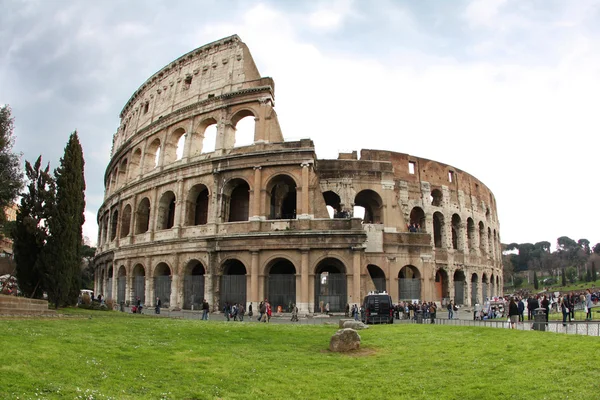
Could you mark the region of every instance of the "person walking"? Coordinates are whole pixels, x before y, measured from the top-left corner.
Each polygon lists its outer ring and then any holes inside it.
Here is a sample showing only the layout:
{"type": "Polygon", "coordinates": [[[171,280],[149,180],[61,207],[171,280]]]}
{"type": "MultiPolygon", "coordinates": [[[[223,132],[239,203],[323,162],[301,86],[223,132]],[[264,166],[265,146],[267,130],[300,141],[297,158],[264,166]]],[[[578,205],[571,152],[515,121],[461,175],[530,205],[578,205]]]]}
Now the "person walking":
{"type": "Polygon", "coordinates": [[[208,320],[209,309],[209,305],[206,299],[203,299],[202,306],[202,310],[203,312],[201,320],[208,320]]]}
{"type": "Polygon", "coordinates": [[[161,301],[159,297],[157,297],[156,300],[155,310],[155,314],[160,314],[161,301]]]}
{"type": "Polygon", "coordinates": [[[566,327],[567,317],[569,314],[569,310],[568,305],[567,307],[568,301],[562,296],[560,297],[559,298],[559,306],[561,310],[563,317],[563,326],[566,327]]]}
{"type": "Polygon", "coordinates": [[[519,314],[519,322],[524,322],[524,313],[525,305],[523,299],[518,299],[518,303],[517,303],[519,314]]]}
{"type": "Polygon", "coordinates": [[[511,329],[515,329],[515,325],[519,320],[519,311],[518,306],[515,301],[514,297],[511,297],[509,304],[509,318],[511,326],[511,329]]]}
{"type": "Polygon", "coordinates": [[[448,315],[448,319],[453,319],[454,311],[454,306],[453,301],[452,299],[448,305],[447,304],[448,315]]]}
{"type": "Polygon", "coordinates": [[[591,311],[593,303],[592,302],[591,293],[590,289],[587,289],[585,297],[585,301],[586,321],[591,321],[592,319],[592,311],[591,311]]]}
{"type": "Polygon", "coordinates": [[[292,306],[292,314],[291,321],[293,322],[297,322],[299,321],[298,316],[298,309],[294,303],[292,306]]]}
{"type": "Polygon", "coordinates": [[[248,315],[250,319],[252,319],[253,313],[253,309],[252,302],[250,302],[248,308],[248,315]]]}

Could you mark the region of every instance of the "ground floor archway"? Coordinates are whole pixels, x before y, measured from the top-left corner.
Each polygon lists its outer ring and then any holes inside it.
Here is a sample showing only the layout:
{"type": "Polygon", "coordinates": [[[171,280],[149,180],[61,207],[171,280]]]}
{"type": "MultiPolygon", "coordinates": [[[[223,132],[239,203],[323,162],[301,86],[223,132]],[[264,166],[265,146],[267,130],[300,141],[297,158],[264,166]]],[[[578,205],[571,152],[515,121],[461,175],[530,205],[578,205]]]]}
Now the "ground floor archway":
{"type": "Polygon", "coordinates": [[[246,303],[246,276],[247,272],[246,268],[242,262],[236,259],[232,259],[226,261],[223,265],[223,273],[221,277],[220,288],[220,305],[222,310],[226,303],[233,304],[239,303],[245,305],[246,303]]]}
{"type": "Polygon", "coordinates": [[[405,266],[399,271],[398,280],[399,300],[421,300],[421,279],[419,270],[414,266],[408,265],[405,266]]]}
{"type": "Polygon", "coordinates": [[[296,270],[293,264],[289,260],[283,259],[277,259],[270,264],[267,280],[267,297],[273,309],[277,310],[280,305],[283,311],[290,312],[294,304],[296,304],[296,270]]]}
{"type": "Polygon", "coordinates": [[[185,268],[184,283],[183,287],[184,293],[184,298],[183,309],[193,309],[200,310],[204,298],[205,284],[205,269],[201,262],[197,260],[190,260],[185,268]]]}
{"type": "Polygon", "coordinates": [[[340,260],[332,258],[327,258],[319,263],[315,271],[315,286],[314,290],[315,296],[315,312],[319,311],[328,304],[330,312],[340,312],[345,310],[345,306],[347,302],[347,284],[346,269],[344,265],[340,260]]]}

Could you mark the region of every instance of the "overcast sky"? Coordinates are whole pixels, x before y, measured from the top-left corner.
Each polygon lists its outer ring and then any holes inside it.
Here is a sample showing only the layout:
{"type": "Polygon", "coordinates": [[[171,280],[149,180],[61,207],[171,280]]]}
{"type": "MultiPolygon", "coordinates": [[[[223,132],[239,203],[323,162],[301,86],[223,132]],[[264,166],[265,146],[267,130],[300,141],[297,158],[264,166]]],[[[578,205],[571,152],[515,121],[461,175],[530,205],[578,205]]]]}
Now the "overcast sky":
{"type": "Polygon", "coordinates": [[[600,74],[600,0],[518,0],[312,1],[88,0],[0,0],[0,104],[10,104],[15,118],[16,150],[23,153],[23,159],[33,161],[41,154],[55,169],[71,131],[78,129],[86,163],[86,224],[83,232],[95,243],[97,236],[96,213],[103,200],[103,174],[108,163],[112,137],[119,124],[119,112],[136,89],[155,72],[187,51],[235,33],[248,45],[261,74],[276,79],[276,108],[285,139],[313,138],[319,158],[336,158],[338,152],[366,148],[391,150],[440,161],[466,171],[483,181],[496,196],[503,243],[549,241],[554,244],[559,236],[600,242],[600,226],[598,173],[600,74]]]}

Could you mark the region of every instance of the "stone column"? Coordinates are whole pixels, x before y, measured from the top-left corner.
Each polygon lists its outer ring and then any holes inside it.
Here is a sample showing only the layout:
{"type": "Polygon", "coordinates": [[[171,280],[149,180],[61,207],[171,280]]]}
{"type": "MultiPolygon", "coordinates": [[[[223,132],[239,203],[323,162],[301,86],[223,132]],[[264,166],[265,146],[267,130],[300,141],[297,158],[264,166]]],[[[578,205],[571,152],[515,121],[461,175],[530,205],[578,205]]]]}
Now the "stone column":
{"type": "Polygon", "coordinates": [[[112,299],[116,301],[118,296],[117,297],[118,283],[118,274],[117,267],[115,264],[114,260],[110,263],[112,263],[113,276],[112,277],[112,299]]]}
{"type": "Polygon", "coordinates": [[[300,288],[301,286],[300,295],[300,300],[297,304],[300,313],[309,313],[309,255],[310,249],[301,249],[301,269],[300,288]]]}
{"type": "Polygon", "coordinates": [[[250,220],[259,220],[264,219],[264,216],[261,216],[261,203],[262,175],[261,171],[262,167],[260,166],[254,166],[254,181],[252,195],[252,212],[253,214],[250,220]]]}
{"type": "Polygon", "coordinates": [[[183,157],[182,156],[184,164],[190,156],[191,155],[192,141],[193,140],[197,140],[196,136],[195,138],[193,123],[194,119],[190,118],[188,130],[185,134],[186,137],[184,146],[183,157]]]}
{"type": "MultiPolygon", "coordinates": [[[[395,220],[394,222],[394,214],[393,210],[394,206],[394,181],[382,181],[383,199],[383,221],[378,221],[384,223],[384,232],[397,232],[397,225],[395,220]]],[[[373,221],[376,223],[377,221],[373,221]]]]}
{"type": "Polygon", "coordinates": [[[157,210],[159,202],[158,198],[157,200],[158,187],[154,186],[152,189],[151,203],[149,215],[149,227],[148,232],[149,230],[150,241],[153,241],[154,239],[155,228],[157,224],[158,214],[157,210]]]}
{"type": "Polygon", "coordinates": [[[360,291],[360,285],[361,283],[360,278],[361,270],[360,272],[361,266],[361,251],[364,249],[362,248],[353,248],[353,281],[352,302],[360,304],[361,300],[360,291]]]}
{"type": "Polygon", "coordinates": [[[177,238],[181,237],[181,228],[183,225],[183,221],[184,213],[183,206],[185,203],[182,198],[183,196],[183,179],[177,179],[177,192],[175,214],[174,219],[174,223],[175,235],[177,238]]]}
{"type": "Polygon", "coordinates": [[[145,279],[145,292],[144,296],[145,296],[144,306],[148,307],[153,303],[152,301],[154,293],[153,276],[153,269],[151,264],[151,260],[148,256],[145,259],[146,272],[145,279]]]}
{"type": "Polygon", "coordinates": [[[250,294],[250,302],[260,303],[260,297],[258,291],[258,286],[259,264],[259,251],[255,250],[251,252],[251,274],[250,281],[251,279],[250,285],[251,289],[250,294]]]}
{"type": "Polygon", "coordinates": [[[309,168],[311,164],[309,161],[306,161],[301,164],[302,170],[302,181],[300,205],[297,211],[297,219],[311,219],[309,203],[309,168]]]}

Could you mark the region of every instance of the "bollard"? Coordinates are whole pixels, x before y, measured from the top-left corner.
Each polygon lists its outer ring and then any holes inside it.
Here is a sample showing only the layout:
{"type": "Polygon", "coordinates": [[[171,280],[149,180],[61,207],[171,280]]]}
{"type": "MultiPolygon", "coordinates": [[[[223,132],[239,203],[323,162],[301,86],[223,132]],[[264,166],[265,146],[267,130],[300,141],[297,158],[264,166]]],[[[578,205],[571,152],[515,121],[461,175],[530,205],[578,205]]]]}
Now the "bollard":
{"type": "Polygon", "coordinates": [[[545,309],[543,308],[538,308],[534,310],[534,318],[533,329],[536,330],[541,331],[545,331],[546,329],[546,316],[545,309]]]}
{"type": "Polygon", "coordinates": [[[418,310],[416,316],[417,322],[418,324],[422,324],[423,322],[423,312],[420,310],[418,310]]]}

